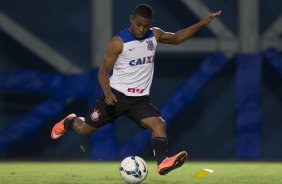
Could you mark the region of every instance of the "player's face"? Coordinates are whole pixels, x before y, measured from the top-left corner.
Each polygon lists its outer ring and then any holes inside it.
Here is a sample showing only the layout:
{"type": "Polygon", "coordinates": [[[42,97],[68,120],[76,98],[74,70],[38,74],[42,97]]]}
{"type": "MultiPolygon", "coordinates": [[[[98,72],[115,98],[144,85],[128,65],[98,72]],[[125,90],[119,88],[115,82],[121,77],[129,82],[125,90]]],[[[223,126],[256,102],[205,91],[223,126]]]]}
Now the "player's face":
{"type": "Polygon", "coordinates": [[[130,27],[130,31],[134,34],[136,38],[141,38],[146,34],[150,27],[152,23],[152,19],[149,19],[142,17],[138,15],[134,15],[133,17],[131,14],[130,19],[131,24],[130,27]]]}

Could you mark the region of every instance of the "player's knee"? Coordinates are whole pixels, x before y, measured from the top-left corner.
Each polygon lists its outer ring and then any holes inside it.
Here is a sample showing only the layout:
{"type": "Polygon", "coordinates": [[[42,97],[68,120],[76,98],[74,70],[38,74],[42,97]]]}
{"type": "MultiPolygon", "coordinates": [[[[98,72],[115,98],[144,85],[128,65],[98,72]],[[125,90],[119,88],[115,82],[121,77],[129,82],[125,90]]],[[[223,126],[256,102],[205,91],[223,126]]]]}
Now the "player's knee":
{"type": "Polygon", "coordinates": [[[166,123],[164,121],[160,121],[160,125],[159,125],[161,129],[163,129],[165,132],[166,128],[166,123]]]}
{"type": "Polygon", "coordinates": [[[158,118],[154,121],[152,128],[152,129],[156,130],[160,130],[165,131],[166,129],[166,124],[162,119],[158,118]]]}

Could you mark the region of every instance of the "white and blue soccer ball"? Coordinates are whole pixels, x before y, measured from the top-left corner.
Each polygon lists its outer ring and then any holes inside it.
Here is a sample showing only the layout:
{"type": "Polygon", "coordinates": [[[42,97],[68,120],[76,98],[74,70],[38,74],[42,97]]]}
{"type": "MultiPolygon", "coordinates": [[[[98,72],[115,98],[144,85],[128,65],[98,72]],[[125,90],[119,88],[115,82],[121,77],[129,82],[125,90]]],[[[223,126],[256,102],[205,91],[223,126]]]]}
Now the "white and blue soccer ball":
{"type": "Polygon", "coordinates": [[[145,161],[140,157],[136,156],[129,156],[122,160],[119,170],[122,178],[126,183],[133,184],[142,183],[140,182],[144,181],[148,173],[147,165],[145,161]]]}

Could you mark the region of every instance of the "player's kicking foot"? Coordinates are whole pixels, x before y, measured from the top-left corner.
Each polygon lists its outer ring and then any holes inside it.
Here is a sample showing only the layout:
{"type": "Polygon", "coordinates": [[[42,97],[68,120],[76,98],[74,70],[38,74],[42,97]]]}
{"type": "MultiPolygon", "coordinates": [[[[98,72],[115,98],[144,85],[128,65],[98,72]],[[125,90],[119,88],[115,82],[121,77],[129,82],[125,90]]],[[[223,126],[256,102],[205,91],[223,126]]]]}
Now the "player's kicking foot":
{"type": "Polygon", "coordinates": [[[158,165],[157,171],[160,175],[164,175],[168,174],[171,171],[177,168],[182,166],[183,165],[185,161],[188,156],[187,152],[185,151],[183,151],[171,157],[169,157],[165,159],[158,165]]]}
{"type": "Polygon", "coordinates": [[[67,130],[65,130],[64,125],[64,121],[67,119],[74,118],[77,116],[74,114],[69,114],[68,116],[57,123],[53,126],[51,133],[51,139],[55,140],[56,139],[57,139],[63,135],[67,130]]]}

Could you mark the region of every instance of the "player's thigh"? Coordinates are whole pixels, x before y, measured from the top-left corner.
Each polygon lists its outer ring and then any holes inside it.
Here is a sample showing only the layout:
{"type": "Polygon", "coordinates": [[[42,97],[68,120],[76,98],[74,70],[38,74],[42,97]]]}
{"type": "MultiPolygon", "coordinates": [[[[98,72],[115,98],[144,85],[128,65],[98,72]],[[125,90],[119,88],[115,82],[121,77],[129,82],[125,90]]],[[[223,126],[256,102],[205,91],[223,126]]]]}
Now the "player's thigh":
{"type": "Polygon", "coordinates": [[[161,114],[153,104],[151,103],[149,98],[145,97],[143,98],[142,96],[141,100],[139,99],[135,105],[131,107],[129,111],[126,114],[126,116],[135,122],[139,125],[144,128],[155,129],[157,125],[158,126],[161,126],[165,123],[163,119],[161,118],[161,114]]]}

